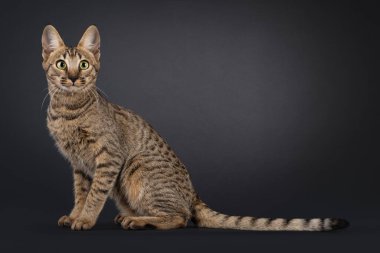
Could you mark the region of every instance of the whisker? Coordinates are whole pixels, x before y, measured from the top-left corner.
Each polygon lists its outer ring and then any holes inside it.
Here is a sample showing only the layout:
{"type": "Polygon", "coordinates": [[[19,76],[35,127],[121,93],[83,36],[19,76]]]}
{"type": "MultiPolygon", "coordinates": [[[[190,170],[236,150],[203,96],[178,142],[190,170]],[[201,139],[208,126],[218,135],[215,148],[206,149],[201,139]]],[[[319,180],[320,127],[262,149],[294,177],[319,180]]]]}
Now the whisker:
{"type": "Polygon", "coordinates": [[[97,87],[95,88],[108,98],[108,96],[101,88],[97,87]]]}
{"type": "Polygon", "coordinates": [[[60,90],[61,89],[57,88],[53,91],[53,95],[52,93],[51,98],[52,100],[53,98],[55,95],[55,94],[59,92],[60,90]]]}
{"type": "Polygon", "coordinates": [[[96,93],[91,89],[89,90],[95,97],[97,105],[99,104],[99,101],[96,93]]]}
{"type": "MultiPolygon", "coordinates": [[[[46,95],[45,95],[41,105],[41,110],[42,110],[44,103],[47,97],[49,96],[50,92],[49,90],[46,95]]],[[[53,92],[59,89],[54,87],[53,88],[53,92]]]]}
{"type": "Polygon", "coordinates": [[[49,94],[49,93],[48,91],[46,95],[45,95],[41,104],[41,106],[40,110],[42,110],[44,103],[49,94]]]}

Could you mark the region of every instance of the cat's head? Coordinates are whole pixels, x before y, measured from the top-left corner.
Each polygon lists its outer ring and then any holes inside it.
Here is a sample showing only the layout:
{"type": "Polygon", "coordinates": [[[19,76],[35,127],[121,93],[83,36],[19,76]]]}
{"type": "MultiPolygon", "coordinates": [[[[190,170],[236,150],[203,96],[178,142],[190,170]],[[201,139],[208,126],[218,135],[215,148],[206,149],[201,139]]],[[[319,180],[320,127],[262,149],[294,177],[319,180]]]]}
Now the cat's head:
{"type": "Polygon", "coordinates": [[[97,28],[93,25],[87,28],[81,39],[76,47],[67,47],[56,29],[52,25],[47,25],[44,30],[42,36],[42,53],[43,61],[42,65],[47,77],[49,88],[52,88],[59,92],[66,93],[74,93],[86,91],[90,88],[95,86],[98,71],[100,67],[100,36],[97,28]]]}

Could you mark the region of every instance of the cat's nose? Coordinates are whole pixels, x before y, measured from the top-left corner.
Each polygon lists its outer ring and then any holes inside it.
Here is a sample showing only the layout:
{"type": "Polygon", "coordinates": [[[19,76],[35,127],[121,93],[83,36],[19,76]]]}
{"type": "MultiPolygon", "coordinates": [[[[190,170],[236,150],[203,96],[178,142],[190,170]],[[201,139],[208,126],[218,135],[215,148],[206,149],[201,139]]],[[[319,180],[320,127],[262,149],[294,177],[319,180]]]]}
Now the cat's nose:
{"type": "Polygon", "coordinates": [[[69,79],[71,80],[74,85],[75,81],[79,78],[74,77],[76,78],[70,77],[69,79]]]}

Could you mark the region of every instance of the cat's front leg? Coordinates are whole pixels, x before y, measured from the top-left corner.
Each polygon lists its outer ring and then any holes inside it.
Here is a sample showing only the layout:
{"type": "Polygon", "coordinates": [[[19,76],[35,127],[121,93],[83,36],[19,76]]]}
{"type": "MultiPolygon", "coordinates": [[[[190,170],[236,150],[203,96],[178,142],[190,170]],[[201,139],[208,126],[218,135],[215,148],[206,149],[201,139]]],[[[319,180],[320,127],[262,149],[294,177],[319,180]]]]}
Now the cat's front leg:
{"type": "Polygon", "coordinates": [[[81,170],[80,169],[73,165],[73,170],[74,192],[74,206],[70,214],[62,216],[58,221],[58,225],[61,226],[66,226],[70,227],[75,219],[79,216],[84,206],[87,196],[88,193],[90,189],[92,179],[81,170]]]}
{"type": "Polygon", "coordinates": [[[71,229],[76,230],[85,230],[90,229],[94,226],[99,215],[111,190],[113,187],[123,164],[123,160],[121,155],[104,146],[100,150],[95,159],[96,167],[93,179],[90,190],[88,194],[83,208],[78,218],[74,220],[71,226],[71,229]]]}

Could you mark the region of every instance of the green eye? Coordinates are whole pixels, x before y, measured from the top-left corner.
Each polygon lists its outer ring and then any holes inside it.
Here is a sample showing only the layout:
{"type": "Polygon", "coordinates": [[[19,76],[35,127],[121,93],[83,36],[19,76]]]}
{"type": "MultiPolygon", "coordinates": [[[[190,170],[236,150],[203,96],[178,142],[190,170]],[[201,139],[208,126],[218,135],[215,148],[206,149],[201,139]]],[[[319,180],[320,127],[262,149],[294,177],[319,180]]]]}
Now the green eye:
{"type": "Polygon", "coordinates": [[[79,64],[80,69],[84,70],[89,68],[89,62],[85,60],[82,60],[79,64]]]}
{"type": "Polygon", "coordinates": [[[56,63],[56,67],[59,69],[63,70],[66,69],[67,65],[66,65],[65,61],[61,60],[58,60],[56,63]]]}

